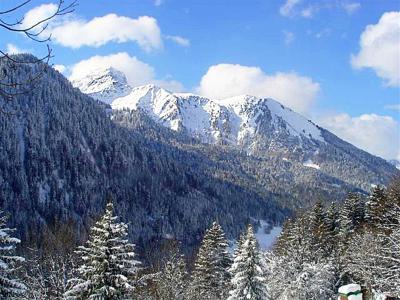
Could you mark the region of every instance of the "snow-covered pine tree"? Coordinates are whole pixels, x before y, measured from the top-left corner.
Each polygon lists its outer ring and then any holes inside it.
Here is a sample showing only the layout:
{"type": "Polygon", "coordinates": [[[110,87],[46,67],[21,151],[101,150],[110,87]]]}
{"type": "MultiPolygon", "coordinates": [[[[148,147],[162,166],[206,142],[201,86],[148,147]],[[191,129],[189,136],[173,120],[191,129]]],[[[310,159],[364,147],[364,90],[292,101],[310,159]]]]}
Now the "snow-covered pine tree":
{"type": "Polygon", "coordinates": [[[246,237],[239,250],[230,269],[232,276],[231,283],[232,287],[229,293],[229,300],[264,300],[271,299],[268,292],[268,288],[266,282],[265,266],[263,257],[258,247],[258,244],[254,234],[253,227],[249,225],[246,232],[246,237]]]}
{"type": "Polygon", "coordinates": [[[347,197],[341,209],[339,214],[340,222],[340,227],[339,234],[341,238],[344,242],[356,231],[361,228],[365,219],[365,205],[363,200],[359,195],[354,193],[350,193],[347,197]]]}
{"type": "Polygon", "coordinates": [[[140,262],[135,259],[134,245],[128,242],[127,237],[127,224],[116,221],[117,217],[113,215],[113,205],[111,201],[107,204],[105,213],[97,223],[91,228],[91,232],[88,240],[86,246],[80,246],[76,252],[82,259],[82,263],[77,270],[78,277],[71,280],[72,288],[64,294],[67,299],[96,299],[100,300],[123,299],[130,299],[134,289],[132,282],[132,278],[138,270],[140,262]]]}
{"type": "Polygon", "coordinates": [[[15,273],[18,268],[20,263],[24,262],[24,258],[14,255],[16,245],[21,241],[18,239],[11,236],[12,231],[14,231],[6,226],[7,221],[7,217],[0,211],[0,299],[21,299],[26,290],[26,286],[18,279],[15,273]]]}
{"type": "Polygon", "coordinates": [[[58,256],[51,254],[41,256],[35,255],[25,263],[25,282],[27,286],[27,291],[24,296],[28,300],[57,299],[63,299],[63,295],[69,289],[68,281],[72,276],[74,261],[72,255],[66,255],[58,254],[58,256]]]}
{"type": "Polygon", "coordinates": [[[164,268],[158,273],[156,277],[157,287],[157,295],[160,299],[167,300],[178,300],[185,299],[185,294],[187,290],[188,279],[188,275],[185,261],[184,256],[180,253],[179,249],[174,249],[174,253],[172,253],[170,257],[166,262],[164,268]]]}
{"type": "Polygon", "coordinates": [[[329,229],[326,223],[326,214],[322,202],[318,201],[313,207],[309,215],[308,215],[310,231],[309,232],[310,236],[309,240],[311,253],[315,262],[320,262],[326,260],[330,254],[330,249],[331,247],[327,244],[330,242],[329,237],[329,229]]]}
{"type": "Polygon", "coordinates": [[[282,227],[282,230],[277,240],[274,245],[274,253],[275,253],[280,256],[283,256],[287,251],[290,246],[290,240],[292,236],[292,229],[294,226],[294,221],[290,219],[289,219],[284,222],[284,223],[282,227]]]}
{"type": "Polygon", "coordinates": [[[198,253],[192,277],[192,281],[190,289],[190,298],[197,299],[226,299],[229,288],[230,277],[229,268],[231,263],[231,259],[228,250],[228,243],[221,227],[217,222],[213,222],[212,226],[206,231],[198,253]]]}
{"type": "Polygon", "coordinates": [[[367,224],[370,228],[376,229],[379,228],[384,216],[386,197],[385,188],[379,185],[372,188],[371,194],[366,203],[366,208],[365,217],[367,224]]]}

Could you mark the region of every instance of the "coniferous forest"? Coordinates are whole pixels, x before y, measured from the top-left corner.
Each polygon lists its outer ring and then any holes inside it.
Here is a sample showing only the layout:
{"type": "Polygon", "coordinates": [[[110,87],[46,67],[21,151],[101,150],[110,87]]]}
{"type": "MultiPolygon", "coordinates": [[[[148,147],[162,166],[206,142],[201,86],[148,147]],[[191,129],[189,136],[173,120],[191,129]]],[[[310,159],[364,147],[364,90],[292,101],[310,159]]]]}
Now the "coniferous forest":
{"type": "Polygon", "coordinates": [[[400,12],[397,0],[323,0],[229,1],[140,0],[135,1],[35,0],[0,0],[0,86],[0,300],[400,300],[400,46],[400,12]]]}
{"type": "Polygon", "coordinates": [[[25,257],[15,254],[19,240],[13,237],[13,230],[6,227],[6,217],[1,217],[0,244],[1,257],[0,272],[0,293],[4,299],[179,299],[334,299],[341,285],[356,282],[362,285],[365,299],[373,299],[374,295],[384,293],[394,299],[400,296],[400,225],[400,182],[397,178],[386,189],[380,186],[374,187],[368,196],[351,193],[339,204],[324,205],[319,201],[310,209],[299,213],[292,219],[286,221],[281,234],[271,250],[263,251],[259,248],[252,223],[237,237],[234,247],[230,247],[222,227],[214,221],[203,234],[201,245],[192,256],[185,256],[182,252],[180,242],[174,239],[167,240],[154,251],[152,260],[140,261],[143,255],[127,237],[128,224],[119,221],[115,214],[112,199],[108,200],[104,212],[92,226],[87,242],[73,249],[56,249],[51,247],[39,253],[23,249],[25,257]]]}

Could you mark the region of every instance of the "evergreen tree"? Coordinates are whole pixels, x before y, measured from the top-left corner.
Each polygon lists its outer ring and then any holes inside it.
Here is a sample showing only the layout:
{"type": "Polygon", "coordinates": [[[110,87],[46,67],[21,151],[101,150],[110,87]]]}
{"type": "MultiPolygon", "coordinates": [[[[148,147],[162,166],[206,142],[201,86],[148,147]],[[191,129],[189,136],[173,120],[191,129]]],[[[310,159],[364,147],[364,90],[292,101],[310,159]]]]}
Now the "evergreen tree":
{"type": "Polygon", "coordinates": [[[21,242],[20,240],[11,236],[13,230],[6,227],[7,217],[0,211],[0,299],[20,299],[25,292],[26,288],[24,284],[19,280],[15,274],[20,263],[24,262],[24,258],[14,255],[16,245],[21,242]]]}
{"type": "Polygon", "coordinates": [[[383,219],[385,214],[385,208],[386,196],[385,189],[379,185],[373,188],[370,196],[366,204],[366,220],[368,225],[372,228],[378,228],[380,224],[382,224],[383,219]]]}
{"type": "Polygon", "coordinates": [[[286,254],[287,250],[290,246],[290,242],[292,230],[292,228],[294,225],[294,221],[290,219],[289,219],[284,222],[284,223],[282,227],[282,230],[277,240],[274,245],[274,252],[278,255],[282,256],[286,254]]]}
{"type": "Polygon", "coordinates": [[[190,290],[191,297],[195,299],[226,299],[230,278],[229,267],[231,263],[231,259],[228,250],[228,244],[221,226],[215,221],[210,228],[206,231],[196,260],[192,278],[192,282],[190,290]]]}
{"type": "Polygon", "coordinates": [[[326,214],[323,207],[322,202],[318,201],[314,206],[309,216],[308,215],[309,223],[309,232],[310,236],[309,240],[310,246],[310,251],[312,255],[315,262],[318,262],[322,260],[326,260],[330,253],[329,254],[330,247],[328,247],[329,237],[329,228],[326,222],[326,214]]]}
{"type": "Polygon", "coordinates": [[[352,234],[356,231],[360,229],[364,223],[365,217],[365,206],[364,201],[359,195],[354,193],[350,193],[347,197],[340,211],[340,235],[343,240],[346,240],[352,234]]]}
{"type": "Polygon", "coordinates": [[[65,295],[67,299],[97,299],[101,300],[122,299],[129,299],[128,295],[132,293],[134,289],[131,277],[137,272],[139,263],[135,258],[134,245],[129,243],[127,239],[127,224],[116,222],[117,217],[113,215],[113,205],[110,201],[107,205],[105,213],[101,218],[91,229],[91,233],[86,246],[80,246],[76,252],[82,259],[82,265],[76,270],[79,276],[71,280],[72,288],[65,295]]]}
{"type": "Polygon", "coordinates": [[[266,282],[265,271],[265,267],[262,255],[260,251],[254,234],[253,227],[249,224],[246,234],[246,238],[238,251],[230,270],[232,274],[232,281],[231,279],[232,288],[230,292],[229,300],[240,300],[244,299],[255,300],[263,300],[270,299],[266,282]]]}
{"type": "Polygon", "coordinates": [[[176,253],[172,253],[171,257],[167,260],[163,269],[158,273],[156,277],[157,285],[157,295],[159,299],[168,300],[177,300],[184,299],[187,288],[188,280],[188,275],[184,258],[177,248],[175,252],[176,253]]]}

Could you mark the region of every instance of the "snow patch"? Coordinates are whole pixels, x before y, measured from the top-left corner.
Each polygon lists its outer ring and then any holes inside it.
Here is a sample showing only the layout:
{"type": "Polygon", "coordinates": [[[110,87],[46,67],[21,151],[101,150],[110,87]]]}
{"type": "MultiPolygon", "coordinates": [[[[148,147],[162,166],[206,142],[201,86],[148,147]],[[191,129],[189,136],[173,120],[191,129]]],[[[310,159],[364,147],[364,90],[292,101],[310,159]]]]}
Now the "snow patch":
{"type": "Polygon", "coordinates": [[[282,230],[282,227],[271,226],[269,223],[264,220],[259,220],[260,226],[257,231],[255,235],[261,249],[263,250],[267,250],[271,248],[276,241],[282,230]]]}
{"type": "Polygon", "coordinates": [[[312,168],[316,169],[320,169],[320,166],[314,163],[313,162],[311,159],[309,159],[303,163],[303,166],[312,168]]]}

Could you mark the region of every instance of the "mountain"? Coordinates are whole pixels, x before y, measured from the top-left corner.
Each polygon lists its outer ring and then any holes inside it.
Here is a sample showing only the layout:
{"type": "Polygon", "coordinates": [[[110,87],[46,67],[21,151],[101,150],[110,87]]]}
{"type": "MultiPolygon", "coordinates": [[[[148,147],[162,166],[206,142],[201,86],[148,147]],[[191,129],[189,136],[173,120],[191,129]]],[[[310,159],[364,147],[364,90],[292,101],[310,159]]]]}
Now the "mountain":
{"type": "Polygon", "coordinates": [[[113,110],[126,108],[135,110],[140,109],[144,111],[154,120],[167,127],[177,131],[184,131],[206,143],[227,144],[236,145],[251,152],[254,140],[259,131],[260,123],[267,118],[272,125],[267,129],[274,132],[276,136],[284,134],[286,139],[292,139],[298,137],[324,142],[320,130],[315,124],[271,99],[261,99],[251,96],[245,95],[217,101],[191,94],[175,94],[153,85],[148,85],[132,89],[131,93],[123,97],[114,99],[112,103],[113,110]]]}
{"type": "Polygon", "coordinates": [[[78,88],[84,93],[89,95],[97,100],[101,101],[105,103],[110,104],[113,99],[127,95],[130,92],[131,88],[128,84],[125,75],[121,72],[111,67],[109,68],[96,70],[96,72],[90,73],[83,77],[78,80],[72,81],[73,85],[78,88]]]}
{"type": "MultiPolygon", "coordinates": [[[[0,118],[0,207],[10,215],[10,226],[15,227],[23,243],[39,247],[54,246],[57,240],[84,241],[90,226],[103,211],[107,197],[112,195],[117,213],[129,226],[129,236],[144,253],[151,253],[151,245],[164,238],[175,237],[181,241],[186,251],[196,247],[205,229],[216,219],[221,224],[229,239],[234,239],[247,223],[279,225],[298,208],[307,208],[318,199],[340,200],[350,191],[366,193],[371,183],[385,183],[398,172],[393,166],[354,147],[270,100],[245,97],[241,108],[188,94],[173,94],[153,86],[129,90],[129,94],[123,97],[130,101],[129,95],[143,95],[135,99],[139,109],[120,109],[112,110],[73,87],[67,79],[47,65],[27,64],[14,68],[0,62],[0,68],[11,82],[28,81],[34,69],[42,70],[40,80],[36,82],[31,92],[17,96],[11,102],[0,103],[11,111],[0,118]],[[204,122],[204,131],[188,135],[198,127],[186,125],[204,122]],[[209,114],[213,116],[212,126],[206,127],[209,114]],[[202,136],[210,139],[211,143],[202,142],[202,136]],[[231,119],[239,115],[244,121],[231,119]],[[231,125],[244,123],[238,129],[231,125]],[[297,117],[302,123],[296,127],[297,117]],[[289,124],[297,129],[288,129],[289,124]]],[[[107,87],[125,86],[110,78],[108,73],[107,87]]],[[[36,61],[34,57],[27,55],[16,55],[15,59],[36,61]]],[[[95,84],[92,89],[101,95],[105,95],[95,84]]],[[[120,88],[115,88],[113,95],[120,95],[120,88]]]]}
{"type": "MultiPolygon", "coordinates": [[[[111,115],[102,105],[72,86],[66,78],[45,64],[21,64],[18,68],[14,68],[0,60],[0,68],[11,82],[27,81],[35,70],[40,70],[41,76],[31,91],[17,96],[9,102],[0,104],[12,113],[4,113],[0,119],[0,207],[10,216],[9,225],[15,227],[25,246],[54,247],[56,240],[84,241],[90,226],[103,211],[108,196],[112,195],[117,213],[129,226],[129,237],[142,249],[163,238],[172,236],[180,240],[186,250],[196,246],[204,231],[215,220],[219,220],[229,238],[235,238],[250,220],[265,220],[272,224],[280,224],[290,213],[289,209],[280,204],[280,196],[258,185],[252,176],[244,171],[236,168],[222,158],[241,157],[215,149],[207,149],[193,139],[176,134],[147,118],[133,113],[111,115]],[[122,120],[129,121],[130,128],[121,127],[122,120]]],[[[29,55],[16,55],[15,59],[32,62],[37,60],[29,55]]]]}
{"type": "Polygon", "coordinates": [[[270,160],[274,157],[293,164],[300,164],[305,167],[344,181],[368,192],[371,185],[384,184],[398,172],[392,166],[384,160],[359,149],[348,143],[304,117],[272,99],[245,95],[219,100],[214,100],[188,93],[173,93],[153,85],[147,85],[133,88],[127,95],[110,99],[113,110],[140,110],[158,124],[178,132],[194,137],[204,143],[229,146],[265,160],[270,160]]]}
{"type": "Polygon", "coordinates": [[[400,170],[400,160],[394,159],[387,161],[398,169],[400,170]]]}

